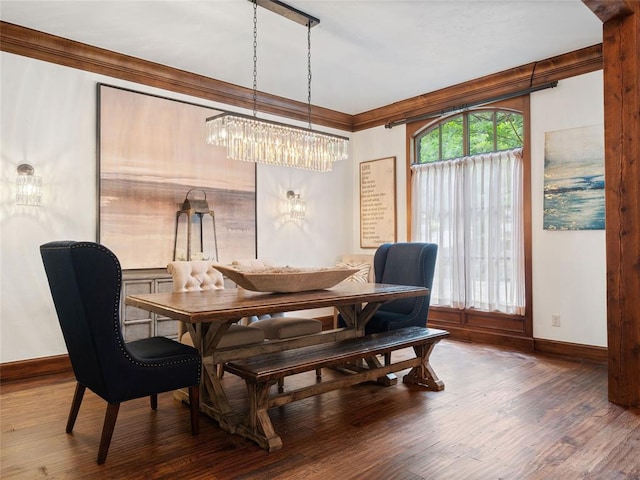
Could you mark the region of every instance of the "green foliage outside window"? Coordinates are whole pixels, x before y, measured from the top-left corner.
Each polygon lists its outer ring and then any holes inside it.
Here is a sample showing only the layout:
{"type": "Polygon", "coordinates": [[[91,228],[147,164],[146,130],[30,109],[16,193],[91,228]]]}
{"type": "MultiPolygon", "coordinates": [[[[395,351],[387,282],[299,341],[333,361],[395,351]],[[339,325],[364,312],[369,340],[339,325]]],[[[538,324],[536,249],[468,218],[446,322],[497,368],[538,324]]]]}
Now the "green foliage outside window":
{"type": "Polygon", "coordinates": [[[442,159],[448,159],[462,157],[464,153],[462,138],[464,129],[463,126],[463,119],[462,114],[453,118],[440,126],[442,137],[441,143],[442,159]]]}
{"type": "Polygon", "coordinates": [[[418,155],[419,163],[426,163],[438,161],[441,157],[440,152],[440,127],[429,130],[426,134],[424,134],[417,140],[418,150],[418,155]]]}
{"type": "Polygon", "coordinates": [[[519,113],[503,110],[479,110],[458,115],[446,119],[424,132],[416,139],[417,157],[419,163],[427,163],[457,158],[467,155],[472,155],[521,147],[523,142],[523,116],[519,113]]]}
{"type": "Polygon", "coordinates": [[[503,150],[521,147],[523,144],[523,117],[521,114],[517,113],[501,111],[496,111],[496,124],[498,133],[497,138],[497,146],[496,150],[503,150]]]}
{"type": "Polygon", "coordinates": [[[478,113],[472,113],[468,115],[469,123],[469,155],[474,155],[486,152],[494,151],[494,142],[495,138],[494,125],[494,112],[490,111],[483,111],[478,113]]]}

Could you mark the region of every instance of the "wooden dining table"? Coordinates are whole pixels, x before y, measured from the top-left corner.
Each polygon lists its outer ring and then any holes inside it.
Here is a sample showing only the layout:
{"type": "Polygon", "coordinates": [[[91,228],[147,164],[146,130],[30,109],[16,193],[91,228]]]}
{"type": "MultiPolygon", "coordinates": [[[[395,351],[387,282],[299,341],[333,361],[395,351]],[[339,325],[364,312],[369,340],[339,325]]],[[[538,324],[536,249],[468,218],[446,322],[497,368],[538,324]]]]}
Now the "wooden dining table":
{"type": "Polygon", "coordinates": [[[245,413],[233,410],[230,404],[215,366],[231,360],[265,353],[281,351],[328,342],[332,342],[364,336],[364,327],[382,304],[388,301],[397,299],[424,296],[430,292],[427,288],[412,286],[347,282],[343,282],[332,288],[291,293],[275,293],[255,292],[237,288],[189,292],[140,294],[128,295],[125,299],[125,304],[166,316],[185,323],[196,347],[202,355],[204,370],[201,383],[200,406],[202,412],[215,419],[224,430],[234,434],[245,413]],[[335,307],[344,319],[346,327],[323,331],[317,334],[274,341],[266,341],[261,344],[230,348],[217,348],[220,340],[231,324],[240,321],[243,317],[320,308],[335,307]]]}

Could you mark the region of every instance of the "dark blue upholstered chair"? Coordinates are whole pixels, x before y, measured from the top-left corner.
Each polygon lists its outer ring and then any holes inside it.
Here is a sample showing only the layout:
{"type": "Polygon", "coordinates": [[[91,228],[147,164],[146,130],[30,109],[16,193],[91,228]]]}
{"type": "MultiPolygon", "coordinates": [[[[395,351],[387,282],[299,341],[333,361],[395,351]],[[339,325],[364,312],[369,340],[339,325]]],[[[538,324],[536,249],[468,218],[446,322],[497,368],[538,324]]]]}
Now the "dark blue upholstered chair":
{"type": "MultiPolygon", "coordinates": [[[[376,283],[421,286],[431,289],[432,285],[437,254],[437,244],[417,243],[390,243],[381,245],[376,251],[374,258],[374,267],[376,283]]],[[[394,300],[384,303],[364,328],[367,334],[399,329],[411,326],[426,326],[430,300],[430,295],[426,296],[394,300]]]]}
{"type": "Polygon", "coordinates": [[[164,337],[155,337],[124,343],[120,325],[121,269],[118,259],[105,247],[96,243],[64,241],[48,243],[40,247],[41,253],[51,292],[77,383],[65,431],[71,434],[86,387],[108,402],[97,459],[98,464],[105,463],[120,404],[127,400],[150,396],[152,409],[157,409],[157,394],[189,386],[192,434],[199,434],[199,387],[201,371],[201,357],[196,349],[164,337]]]}

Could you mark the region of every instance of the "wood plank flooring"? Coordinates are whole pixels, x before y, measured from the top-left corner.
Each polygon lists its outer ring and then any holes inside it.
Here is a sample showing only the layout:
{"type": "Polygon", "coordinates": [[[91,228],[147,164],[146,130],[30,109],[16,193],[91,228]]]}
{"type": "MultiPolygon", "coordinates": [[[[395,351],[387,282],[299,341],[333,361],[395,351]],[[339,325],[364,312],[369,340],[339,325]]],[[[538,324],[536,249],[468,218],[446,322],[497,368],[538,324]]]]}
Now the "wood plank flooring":
{"type": "MultiPolygon", "coordinates": [[[[270,411],[275,428],[285,442],[282,450],[268,454],[246,439],[222,432],[212,420],[202,416],[200,436],[190,435],[188,410],[168,393],[160,395],[158,411],[150,410],[147,398],[124,403],[121,408],[106,464],[98,466],[95,461],[106,403],[88,390],[72,435],[63,432],[75,382],[71,376],[51,376],[4,384],[0,393],[0,477],[4,479],[210,479],[214,480],[285,479],[459,480],[512,479],[640,479],[640,410],[626,409],[607,402],[607,372],[604,366],[511,351],[496,347],[446,340],[437,345],[432,356],[432,364],[447,386],[443,392],[431,392],[400,384],[388,388],[370,383],[296,402],[270,411]]],[[[232,392],[233,403],[237,406],[244,402],[244,387],[238,379],[227,373],[223,381],[232,392]]],[[[287,379],[286,386],[291,388],[303,381],[313,381],[314,372],[287,379]]]]}

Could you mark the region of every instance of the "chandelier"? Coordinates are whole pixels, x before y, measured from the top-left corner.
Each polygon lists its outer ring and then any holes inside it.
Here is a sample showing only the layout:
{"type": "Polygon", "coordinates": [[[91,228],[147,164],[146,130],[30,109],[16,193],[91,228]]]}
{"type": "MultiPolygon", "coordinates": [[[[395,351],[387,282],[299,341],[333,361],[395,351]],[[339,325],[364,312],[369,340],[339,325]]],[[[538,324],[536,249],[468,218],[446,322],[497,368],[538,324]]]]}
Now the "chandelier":
{"type": "Polygon", "coordinates": [[[313,130],[311,126],[311,28],[320,23],[318,19],[276,0],[251,0],[254,10],[253,20],[254,24],[253,35],[253,116],[234,113],[224,113],[206,119],[207,129],[207,143],[227,148],[227,157],[236,160],[255,162],[326,172],[332,169],[333,162],[348,158],[348,138],[313,130]],[[287,18],[307,26],[308,64],[308,128],[299,127],[257,118],[257,4],[287,18]]]}

